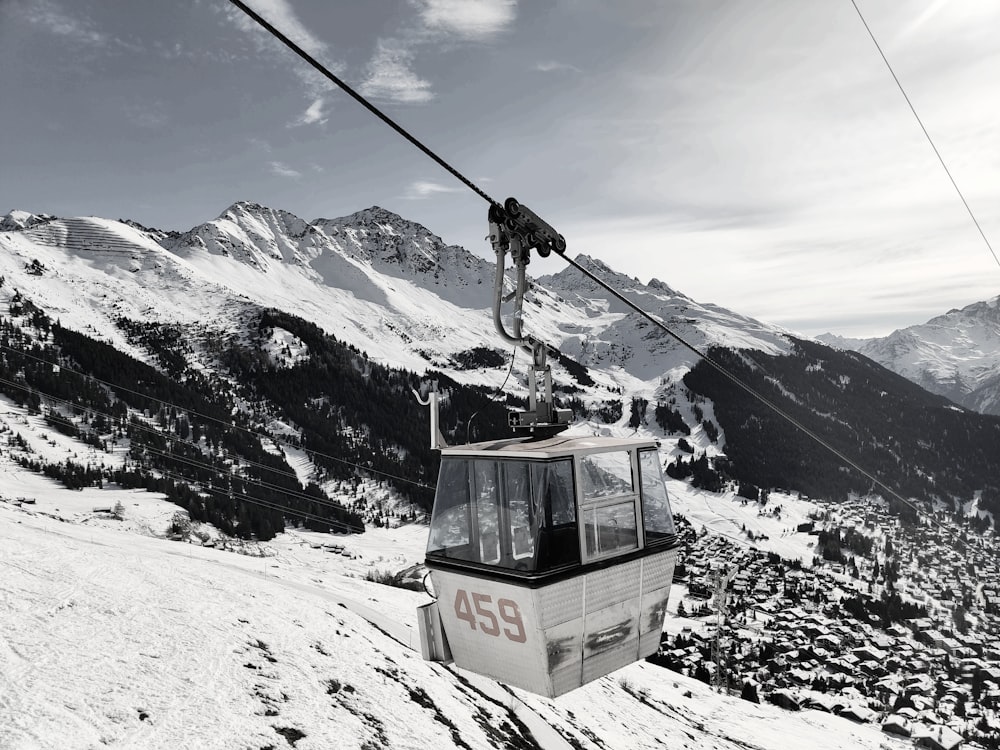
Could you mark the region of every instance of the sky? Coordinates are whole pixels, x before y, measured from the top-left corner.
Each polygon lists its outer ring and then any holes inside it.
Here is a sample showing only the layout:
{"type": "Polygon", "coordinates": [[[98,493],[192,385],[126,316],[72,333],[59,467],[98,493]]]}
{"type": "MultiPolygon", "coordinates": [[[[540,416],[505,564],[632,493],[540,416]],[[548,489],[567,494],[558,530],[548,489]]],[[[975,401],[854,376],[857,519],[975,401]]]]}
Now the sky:
{"type": "MultiPolygon", "coordinates": [[[[805,3],[794,0],[344,0],[249,0],[251,5],[498,201],[514,195],[566,236],[570,254],[587,254],[645,282],[657,278],[700,302],[711,302],[808,335],[876,336],[1000,294],[1000,263],[984,242],[849,0],[805,3]]],[[[0,0],[0,213],[15,209],[66,216],[129,218],[160,229],[186,230],[215,217],[237,200],[252,200],[308,219],[340,217],[376,204],[425,225],[445,240],[490,258],[485,202],[266,35],[226,0],[0,0]]],[[[987,0],[856,0],[995,252],[1000,250],[1000,4],[987,0]]],[[[533,275],[561,270],[563,262],[554,257],[531,265],[533,275]]]]}

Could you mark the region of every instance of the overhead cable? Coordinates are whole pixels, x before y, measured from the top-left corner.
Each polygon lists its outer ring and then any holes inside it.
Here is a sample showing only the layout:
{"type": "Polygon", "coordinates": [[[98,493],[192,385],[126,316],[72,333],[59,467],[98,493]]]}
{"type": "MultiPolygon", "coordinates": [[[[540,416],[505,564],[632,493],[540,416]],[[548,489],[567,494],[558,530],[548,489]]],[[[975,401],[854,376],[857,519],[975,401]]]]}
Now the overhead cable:
{"type": "Polygon", "coordinates": [[[911,111],[960,199],[996,263],[1000,267],[1000,260],[961,190],[906,92],[883,50],[866,20],[856,0],[850,0],[858,15],[911,111]]]}
{"type": "Polygon", "coordinates": [[[478,195],[492,205],[500,205],[483,190],[462,174],[364,97],[279,30],[241,0],[230,0],[230,2],[300,57],[322,75],[340,88],[382,121],[478,195]]]}

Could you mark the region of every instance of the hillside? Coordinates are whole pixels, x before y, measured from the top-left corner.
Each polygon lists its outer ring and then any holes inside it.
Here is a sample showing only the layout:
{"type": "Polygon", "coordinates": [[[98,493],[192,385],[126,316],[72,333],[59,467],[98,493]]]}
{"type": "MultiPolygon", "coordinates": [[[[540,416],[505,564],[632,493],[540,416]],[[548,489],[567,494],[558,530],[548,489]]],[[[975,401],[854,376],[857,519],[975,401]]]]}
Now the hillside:
{"type": "MultiPolygon", "coordinates": [[[[965,410],[858,355],[799,339],[790,355],[712,349],[710,357],[843,454],[848,456],[905,497],[923,500],[952,498],[977,499],[981,509],[1000,515],[1000,483],[997,479],[995,446],[1000,445],[1000,418],[965,410]],[[927,471],[928,466],[949,468],[927,471]]],[[[868,479],[848,467],[757,400],[747,398],[733,382],[702,361],[683,378],[688,388],[715,403],[714,414],[727,437],[726,453],[740,479],[762,488],[779,486],[823,497],[843,497],[878,492],[868,479]],[[785,484],[794,476],[794,487],[785,484]]],[[[904,515],[913,517],[907,508],[898,508],[904,515]]]]}
{"type": "MultiPolygon", "coordinates": [[[[414,608],[425,595],[368,581],[418,577],[427,528],[417,523],[430,504],[438,459],[428,447],[426,417],[411,391],[442,393],[442,429],[452,443],[505,434],[505,408],[526,395],[523,357],[497,347],[491,330],[491,265],[412,222],[375,206],[344,218],[309,221],[256,204],[236,203],[218,218],[184,233],[163,232],[125,221],[9,214],[0,233],[0,534],[7,541],[0,632],[0,745],[18,747],[109,746],[287,747],[721,747],[881,747],[895,743],[876,728],[810,709],[798,714],[714,694],[703,681],[708,642],[684,652],[685,675],[643,662],[552,702],[424,662],[413,651],[414,608]]],[[[688,519],[691,570],[705,570],[679,584],[660,661],[696,621],[676,611],[689,589],[704,587],[711,566],[737,557],[711,540],[733,542],[774,580],[827,558],[840,566],[821,616],[837,618],[842,598],[863,609],[888,600],[899,571],[868,542],[872,566],[847,545],[860,543],[830,515],[872,489],[666,335],[569,270],[532,281],[525,327],[562,348],[555,372],[557,395],[574,414],[573,433],[656,436],[668,471],[673,508],[688,519]],[[830,523],[822,538],[809,536],[817,518],[830,523]],[[871,577],[847,579],[847,560],[871,577]],[[833,502],[813,505],[800,492],[833,502]]],[[[660,280],[644,284],[589,258],[579,260],[750,385],[929,509],[963,508],[980,532],[998,508],[998,419],[961,409],[857,354],[838,351],[716,305],[698,303],[660,280]]],[[[753,614],[740,635],[754,640],[739,659],[749,665],[771,637],[753,614]]],[[[741,669],[733,652],[731,671],[751,683],[782,675],[781,664],[741,669]]],[[[886,712],[892,704],[857,690],[849,700],[886,712]]],[[[992,604],[962,590],[983,624],[992,604]]],[[[776,581],[761,592],[760,613],[784,590],[776,581]]],[[[843,625],[861,635],[862,621],[843,625]]]]}
{"type": "MultiPolygon", "coordinates": [[[[416,224],[377,206],[337,219],[304,220],[286,211],[238,201],[216,218],[181,234],[92,217],[65,219],[11,212],[0,231],[0,301],[7,309],[5,344],[10,352],[5,390],[18,400],[34,390],[33,405],[63,427],[105,447],[114,437],[132,462],[129,481],[170,492],[182,506],[230,531],[267,537],[283,525],[270,492],[294,492],[304,521],[315,524],[343,512],[323,499],[340,484],[366,476],[385,483],[411,510],[428,507],[437,461],[426,445],[424,418],[410,391],[437,387],[444,395],[443,427],[451,441],[504,433],[503,399],[484,394],[506,382],[507,400],[526,396],[525,369],[495,342],[491,318],[492,265],[416,224]],[[242,518],[232,489],[243,498],[256,492],[257,509],[242,518]],[[209,476],[224,467],[239,483],[209,476]],[[102,390],[84,387],[86,375],[104,383],[102,390]],[[230,414],[238,422],[234,431],[219,426],[230,414]],[[64,367],[61,378],[45,370],[54,363],[64,367]],[[193,498],[190,493],[209,492],[211,504],[193,498]],[[152,428],[173,433],[165,444],[152,428]],[[74,402],[69,409],[45,395],[74,402]]],[[[834,497],[871,490],[870,483],[845,471],[832,455],[813,449],[768,415],[756,418],[745,392],[712,386],[696,356],[573,270],[532,280],[525,328],[562,349],[554,370],[557,396],[574,413],[574,432],[658,436],[673,473],[711,490],[732,482],[834,497]]],[[[746,380],[759,380],[807,421],[818,418],[824,434],[844,452],[918,500],[959,504],[981,497],[985,508],[994,509],[999,458],[983,447],[996,443],[997,421],[954,410],[885,371],[717,305],[698,303],[660,280],[641,283],[585,256],[580,261],[702,351],[713,348],[746,380]]],[[[84,475],[83,484],[115,479],[111,471],[48,468],[50,475],[84,475]]],[[[359,518],[381,523],[386,509],[366,507],[362,497],[359,518]]]]}
{"type": "Polygon", "coordinates": [[[812,710],[796,714],[719,695],[702,682],[641,662],[554,701],[503,688],[492,682],[425,662],[412,650],[415,606],[426,596],[362,580],[367,570],[405,567],[423,555],[423,528],[372,529],[350,539],[304,531],[285,534],[238,554],[149,536],[167,525],[171,506],[154,495],[109,488],[70,492],[0,461],[6,502],[0,502],[0,534],[4,539],[3,605],[0,615],[0,746],[14,748],[118,747],[123,748],[380,748],[575,748],[582,750],[638,748],[787,748],[789,742],[815,749],[904,747],[873,727],[812,710]],[[124,507],[121,521],[94,510],[118,499],[124,507]],[[343,554],[329,553],[330,541],[339,541],[343,554]],[[15,496],[36,501],[16,508],[15,496]]]}

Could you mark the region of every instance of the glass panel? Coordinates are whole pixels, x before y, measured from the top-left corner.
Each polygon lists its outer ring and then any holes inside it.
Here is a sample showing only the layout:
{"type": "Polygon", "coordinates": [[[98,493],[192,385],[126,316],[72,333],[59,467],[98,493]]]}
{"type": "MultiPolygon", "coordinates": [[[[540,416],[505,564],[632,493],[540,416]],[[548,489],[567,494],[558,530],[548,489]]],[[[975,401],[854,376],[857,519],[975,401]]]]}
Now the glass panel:
{"type": "Polygon", "coordinates": [[[504,482],[504,495],[512,544],[511,555],[514,560],[521,560],[534,558],[535,543],[533,523],[535,517],[531,487],[531,481],[528,463],[518,461],[502,463],[504,482]]]}
{"type": "Polygon", "coordinates": [[[659,459],[656,451],[648,450],[639,452],[639,464],[641,480],[641,491],[645,538],[647,546],[675,535],[675,528],[669,503],[668,494],[662,477],[659,459]]]}
{"type": "Polygon", "coordinates": [[[584,455],[581,459],[581,479],[585,501],[633,493],[633,489],[630,454],[626,451],[609,452],[584,455]]]}
{"type": "Polygon", "coordinates": [[[604,555],[611,552],[638,548],[638,541],[634,500],[586,510],[586,537],[587,553],[589,557],[604,555]]]}
{"type": "Polygon", "coordinates": [[[572,460],[566,459],[550,462],[534,462],[503,460],[475,460],[447,458],[442,460],[427,550],[429,555],[486,564],[521,571],[542,571],[580,563],[580,553],[573,482],[572,460]]]}
{"type": "Polygon", "coordinates": [[[568,565],[580,563],[580,548],[576,517],[576,509],[573,488],[571,459],[547,463],[530,463],[532,486],[534,493],[533,503],[535,520],[538,527],[538,554],[536,560],[536,570],[543,571],[568,565]]]}
{"type": "Polygon", "coordinates": [[[545,523],[550,526],[557,526],[576,523],[576,511],[573,484],[571,459],[566,459],[555,462],[532,464],[533,482],[540,495],[535,502],[536,508],[549,508],[551,514],[546,513],[545,523]]]}
{"type": "Polygon", "coordinates": [[[473,461],[473,490],[475,498],[479,540],[480,562],[494,564],[500,561],[501,539],[501,531],[499,513],[499,490],[497,480],[498,463],[494,461],[473,461]]]}
{"type": "Polygon", "coordinates": [[[427,552],[463,559],[470,559],[471,512],[469,494],[468,461],[461,459],[443,459],[441,465],[433,509],[427,552]]]}

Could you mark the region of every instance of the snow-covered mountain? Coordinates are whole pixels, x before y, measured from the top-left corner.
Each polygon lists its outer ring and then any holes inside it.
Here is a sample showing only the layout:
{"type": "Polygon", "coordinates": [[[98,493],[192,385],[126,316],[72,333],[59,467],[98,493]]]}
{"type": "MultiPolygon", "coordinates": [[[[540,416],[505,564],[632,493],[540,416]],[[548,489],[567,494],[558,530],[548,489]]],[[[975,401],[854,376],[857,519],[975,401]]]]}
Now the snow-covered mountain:
{"type": "Polygon", "coordinates": [[[856,351],[909,379],[931,392],[942,395],[968,408],[988,414],[1000,414],[1000,296],[947,312],[924,323],[897,330],[882,338],[853,339],[824,334],[819,339],[833,346],[856,351]]]}
{"type": "MultiPolygon", "coordinates": [[[[277,385],[257,382],[250,393],[236,395],[261,373],[260,356],[272,366],[309,360],[310,347],[329,347],[315,336],[324,332],[365,357],[353,369],[363,371],[368,361],[436,379],[438,372],[455,383],[496,389],[504,382],[514,396],[526,395],[526,373],[517,366],[508,381],[509,351],[499,345],[491,318],[494,264],[383,208],[373,207],[342,218],[306,221],[289,212],[238,201],[216,218],[183,233],[158,231],[130,222],[91,217],[63,219],[14,211],[6,217],[0,235],[0,300],[25,299],[51,319],[162,370],[167,361],[188,381],[198,373],[215,374],[234,388],[230,409],[268,392],[273,407],[277,385]],[[301,322],[262,317],[262,310],[276,310],[301,322]],[[311,334],[302,320],[317,327],[311,334]]],[[[525,305],[524,330],[559,348],[563,355],[553,366],[557,391],[576,416],[574,430],[625,435],[642,429],[664,439],[664,451],[675,458],[692,449],[711,455],[743,455],[732,470],[764,485],[833,493],[868,489],[869,481],[824,483],[845,476],[834,459],[816,454],[795,463],[788,451],[767,451],[755,431],[774,416],[743,408],[751,400],[745,392],[729,393],[705,373],[706,362],[572,268],[533,280],[525,305]],[[830,464],[825,471],[806,471],[819,460],[830,464]]],[[[813,426],[857,454],[866,445],[896,444],[911,463],[932,461],[918,472],[925,484],[908,490],[954,498],[985,489],[978,446],[993,439],[994,423],[942,412],[946,404],[885,378],[887,373],[781,329],[715,305],[701,304],[657,279],[647,285],[583,256],[580,261],[701,351],[717,351],[745,381],[763,377],[759,386],[819,423],[813,426]],[[908,423],[903,438],[874,416],[889,405],[905,414],[908,423]],[[940,435],[922,432],[941,419],[949,424],[951,447],[936,445],[940,435]],[[961,445],[970,446],[948,466],[944,456],[961,445]],[[801,392],[788,391],[784,383],[804,376],[801,392]],[[954,468],[969,460],[972,473],[954,468]]],[[[997,320],[995,304],[966,309],[968,349],[985,348],[997,320]]],[[[282,429],[297,434],[289,413],[298,408],[293,395],[284,393],[282,429]]],[[[898,485],[910,482],[894,459],[883,466],[898,485]]],[[[336,408],[346,433],[377,428],[346,423],[347,402],[336,408]]],[[[328,394],[312,394],[312,409],[331,409],[328,394]]],[[[413,446],[399,445],[393,449],[400,457],[413,456],[413,446]]],[[[452,414],[451,430],[472,431],[452,414]]],[[[384,439],[405,425],[397,420],[384,439]]]]}
{"type": "MultiPolygon", "coordinates": [[[[339,219],[305,219],[244,201],[186,233],[163,232],[128,221],[10,213],[0,224],[0,565],[5,568],[0,606],[0,747],[464,747],[882,747],[896,742],[872,726],[812,711],[796,715],[718,695],[697,681],[640,663],[553,703],[425,663],[412,652],[415,594],[361,579],[384,566],[393,573],[420,562],[425,528],[401,523],[419,514],[434,474],[425,421],[410,392],[437,384],[445,395],[441,429],[458,440],[505,423],[504,407],[490,393],[506,379],[511,353],[497,345],[491,319],[493,265],[377,206],[339,219]]],[[[778,487],[833,499],[871,489],[680,345],[571,269],[532,281],[524,329],[559,347],[566,356],[554,365],[558,393],[576,417],[575,431],[659,437],[678,511],[781,554],[807,560],[816,550],[809,534],[793,532],[807,511],[764,517],[747,498],[778,487]]],[[[959,409],[857,354],[840,352],[720,307],[698,303],[660,280],[642,284],[590,258],[579,260],[809,428],[919,501],[963,502],[985,512],[1000,510],[999,420],[959,409]]],[[[524,395],[523,356],[506,390],[524,395]]]]}
{"type": "MultiPolygon", "coordinates": [[[[31,300],[60,317],[63,325],[109,337],[119,348],[127,345],[108,323],[118,316],[231,329],[238,324],[241,305],[247,302],[280,309],[307,319],[380,362],[420,372],[432,366],[462,380],[498,386],[502,373],[482,373],[452,367],[455,355],[480,347],[499,350],[490,317],[494,266],[459,246],[449,245],[423,227],[377,206],[345,217],[307,222],[287,212],[239,201],[216,218],[180,235],[142,228],[135,224],[95,218],[57,219],[14,211],[5,218],[0,239],[0,273],[14,279],[31,300]]],[[[663,372],[691,366],[692,356],[584,279],[570,269],[534,282],[526,328],[584,365],[609,371],[605,385],[652,392],[663,372]]],[[[782,330],[713,306],[703,306],[657,281],[647,285],[615,273],[608,279],[699,345],[729,345],[785,352],[789,345],[782,330]]],[[[601,273],[611,270],[588,258],[601,273]]]]}

